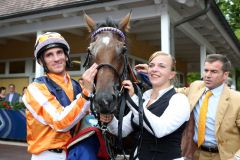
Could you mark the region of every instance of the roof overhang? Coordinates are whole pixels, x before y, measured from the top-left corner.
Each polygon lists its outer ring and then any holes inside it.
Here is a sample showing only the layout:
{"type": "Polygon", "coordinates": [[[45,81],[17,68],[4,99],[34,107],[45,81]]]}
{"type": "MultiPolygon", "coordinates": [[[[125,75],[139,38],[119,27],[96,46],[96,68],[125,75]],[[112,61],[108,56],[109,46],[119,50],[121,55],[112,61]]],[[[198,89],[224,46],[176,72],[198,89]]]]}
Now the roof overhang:
{"type": "MultiPolygon", "coordinates": [[[[136,35],[137,40],[149,42],[151,44],[160,48],[161,41],[160,20],[161,15],[166,3],[171,17],[172,24],[184,18],[192,15],[204,9],[205,5],[203,1],[185,0],[173,0],[169,1],[163,0],[128,0],[100,1],[102,2],[91,0],[93,1],[83,1],[69,5],[61,6],[57,8],[46,8],[7,15],[0,17],[0,44],[4,45],[9,38],[13,38],[26,41],[30,38],[35,37],[37,31],[62,31],[80,35],[85,29],[85,24],[83,20],[83,10],[98,22],[103,22],[107,16],[111,16],[118,21],[132,9],[131,26],[130,33],[136,35]],[[25,35],[24,38],[20,35],[25,35]]],[[[200,46],[205,45],[208,53],[217,53],[226,54],[233,63],[235,67],[240,67],[240,47],[239,42],[214,1],[212,1],[211,6],[206,14],[204,14],[180,25],[174,28],[175,54],[176,58],[181,59],[181,61],[192,64],[199,64],[200,58],[200,46]]],[[[191,70],[199,70],[199,66],[195,68],[191,70]]]]}

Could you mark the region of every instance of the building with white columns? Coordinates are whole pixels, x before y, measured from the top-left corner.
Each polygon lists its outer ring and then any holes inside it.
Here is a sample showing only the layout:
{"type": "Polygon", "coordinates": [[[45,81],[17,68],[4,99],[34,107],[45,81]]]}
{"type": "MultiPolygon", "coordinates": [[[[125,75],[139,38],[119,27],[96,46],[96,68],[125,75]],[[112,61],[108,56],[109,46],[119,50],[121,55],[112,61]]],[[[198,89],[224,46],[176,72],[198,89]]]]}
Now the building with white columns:
{"type": "MultiPolygon", "coordinates": [[[[22,87],[27,85],[32,81],[35,76],[41,75],[43,71],[36,64],[33,58],[33,48],[35,41],[37,35],[48,31],[55,31],[61,33],[71,45],[71,58],[74,60],[84,61],[89,43],[89,34],[85,26],[83,19],[83,10],[98,22],[103,22],[108,16],[117,21],[132,10],[131,25],[128,35],[128,50],[130,61],[133,66],[138,63],[146,62],[150,55],[155,51],[162,50],[174,55],[177,61],[177,68],[179,81],[181,86],[186,86],[186,73],[193,72],[202,72],[204,60],[207,54],[217,53],[224,54],[230,59],[234,67],[240,67],[240,45],[238,41],[226,20],[217,6],[215,0],[116,0],[47,0],[13,0],[9,1],[0,1],[0,8],[0,86],[6,86],[10,83],[16,84],[17,91],[21,92],[22,87]]],[[[69,73],[76,78],[84,71],[83,63],[76,65],[69,73]]],[[[235,73],[233,69],[232,75],[235,79],[235,73]]]]}

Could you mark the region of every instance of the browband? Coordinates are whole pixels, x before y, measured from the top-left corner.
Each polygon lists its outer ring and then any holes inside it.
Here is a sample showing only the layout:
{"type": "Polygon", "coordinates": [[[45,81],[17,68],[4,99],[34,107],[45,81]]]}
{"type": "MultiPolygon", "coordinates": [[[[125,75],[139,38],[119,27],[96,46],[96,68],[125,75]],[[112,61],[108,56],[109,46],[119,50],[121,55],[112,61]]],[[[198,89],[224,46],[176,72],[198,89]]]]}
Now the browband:
{"type": "Polygon", "coordinates": [[[101,32],[106,31],[110,31],[116,33],[122,38],[123,38],[124,42],[125,41],[125,37],[124,33],[120,30],[116,28],[110,27],[102,27],[98,29],[92,33],[91,37],[94,38],[95,38],[96,35],[101,32]]]}

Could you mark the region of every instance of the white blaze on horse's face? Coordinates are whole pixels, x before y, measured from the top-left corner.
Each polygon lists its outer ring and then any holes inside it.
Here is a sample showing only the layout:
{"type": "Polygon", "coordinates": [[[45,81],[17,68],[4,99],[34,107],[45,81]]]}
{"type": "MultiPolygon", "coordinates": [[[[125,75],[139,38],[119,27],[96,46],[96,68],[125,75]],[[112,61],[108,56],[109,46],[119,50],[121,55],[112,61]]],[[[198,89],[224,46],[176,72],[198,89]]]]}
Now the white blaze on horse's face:
{"type": "Polygon", "coordinates": [[[103,44],[108,45],[110,41],[110,38],[106,36],[107,37],[103,37],[102,39],[102,43],[105,43],[103,44]]]}

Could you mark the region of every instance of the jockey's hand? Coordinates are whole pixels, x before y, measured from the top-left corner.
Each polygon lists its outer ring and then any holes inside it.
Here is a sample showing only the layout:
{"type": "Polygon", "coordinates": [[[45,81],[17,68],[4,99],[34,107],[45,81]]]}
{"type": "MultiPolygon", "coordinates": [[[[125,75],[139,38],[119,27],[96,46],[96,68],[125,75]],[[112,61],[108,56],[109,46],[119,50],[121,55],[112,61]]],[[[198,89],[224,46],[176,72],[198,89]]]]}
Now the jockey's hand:
{"type": "Polygon", "coordinates": [[[128,90],[129,95],[132,97],[134,94],[134,88],[132,82],[129,80],[124,80],[122,83],[123,87],[128,90]]]}
{"type": "Polygon", "coordinates": [[[114,116],[113,114],[101,114],[100,112],[100,121],[106,123],[107,123],[111,122],[114,116]]]}
{"type": "Polygon", "coordinates": [[[148,64],[137,64],[136,66],[135,64],[135,69],[137,72],[141,72],[147,74],[148,70],[148,64]]]}
{"type": "Polygon", "coordinates": [[[93,65],[84,72],[82,76],[83,82],[83,87],[89,91],[90,93],[93,92],[94,86],[94,79],[97,73],[97,68],[98,66],[95,62],[93,65]]]}

